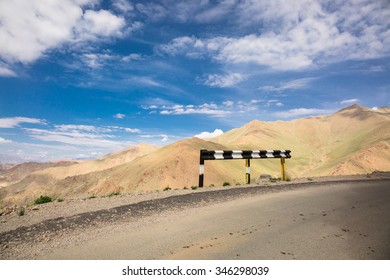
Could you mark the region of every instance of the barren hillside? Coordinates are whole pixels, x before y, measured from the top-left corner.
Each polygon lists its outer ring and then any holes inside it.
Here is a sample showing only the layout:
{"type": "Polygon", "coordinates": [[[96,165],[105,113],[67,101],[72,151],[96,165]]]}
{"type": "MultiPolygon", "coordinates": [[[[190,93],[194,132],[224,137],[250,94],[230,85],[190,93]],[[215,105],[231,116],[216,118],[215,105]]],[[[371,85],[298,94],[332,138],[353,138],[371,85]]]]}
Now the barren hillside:
{"type": "MultiPolygon", "coordinates": [[[[99,160],[86,162],[66,167],[51,168],[32,173],[21,181],[0,190],[0,195],[3,205],[29,203],[38,196],[44,194],[56,197],[86,197],[94,195],[105,195],[115,192],[140,192],[189,187],[198,185],[199,149],[219,150],[228,149],[291,149],[292,158],[288,160],[286,165],[289,178],[314,176],[361,174],[372,172],[376,170],[390,171],[390,114],[388,109],[372,110],[357,105],[353,105],[332,115],[285,121],[267,122],[253,121],[240,128],[234,129],[208,141],[195,138],[181,140],[159,149],[143,145],[116,153],[99,160]]],[[[244,161],[240,160],[230,161],[206,161],[205,166],[205,186],[220,185],[226,180],[232,184],[244,184],[245,172],[244,161]]],[[[251,160],[252,179],[263,173],[280,176],[280,162],[276,159],[251,160]]]]}
{"type": "Polygon", "coordinates": [[[0,188],[17,182],[23,179],[32,173],[40,170],[47,169],[53,167],[70,167],[68,166],[78,163],[74,161],[60,161],[58,162],[48,162],[44,163],[32,162],[28,162],[16,165],[8,169],[0,171],[0,188]]]}
{"type": "MultiPolygon", "coordinates": [[[[263,149],[292,149],[292,159],[288,161],[288,171],[292,177],[338,175],[360,174],[380,170],[386,171],[390,170],[390,112],[384,108],[377,110],[372,110],[356,105],[354,105],[341,110],[333,115],[307,118],[284,122],[285,121],[268,122],[254,121],[240,128],[232,130],[212,140],[213,141],[233,148],[248,149],[258,148],[263,149]]],[[[260,164],[265,172],[275,172],[277,167],[269,161],[265,161],[260,164]]]]}

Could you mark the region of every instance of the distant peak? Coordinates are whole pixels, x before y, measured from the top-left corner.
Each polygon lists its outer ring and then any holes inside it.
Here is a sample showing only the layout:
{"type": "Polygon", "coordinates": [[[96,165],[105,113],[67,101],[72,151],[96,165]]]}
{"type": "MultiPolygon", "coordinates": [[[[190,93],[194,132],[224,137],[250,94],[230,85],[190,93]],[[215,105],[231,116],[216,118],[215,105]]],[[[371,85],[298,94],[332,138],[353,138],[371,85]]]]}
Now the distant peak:
{"type": "Polygon", "coordinates": [[[247,127],[255,127],[262,123],[261,121],[257,120],[253,120],[248,123],[243,126],[247,127]]]}
{"type": "Polygon", "coordinates": [[[338,111],[337,113],[340,112],[352,111],[361,110],[366,110],[368,109],[364,107],[357,104],[353,104],[353,105],[346,107],[338,111]]]}
{"type": "Polygon", "coordinates": [[[375,111],[371,110],[368,108],[355,104],[352,105],[338,111],[335,115],[339,115],[345,117],[357,119],[362,120],[364,120],[374,116],[377,115],[375,111]]]}

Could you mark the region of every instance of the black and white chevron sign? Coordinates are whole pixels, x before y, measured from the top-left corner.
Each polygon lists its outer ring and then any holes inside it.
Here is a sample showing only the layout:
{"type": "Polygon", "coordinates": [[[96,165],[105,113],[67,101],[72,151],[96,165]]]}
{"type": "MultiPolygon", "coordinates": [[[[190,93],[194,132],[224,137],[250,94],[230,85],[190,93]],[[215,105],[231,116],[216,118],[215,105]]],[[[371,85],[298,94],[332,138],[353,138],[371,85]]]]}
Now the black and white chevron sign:
{"type": "Polygon", "coordinates": [[[201,159],[206,160],[217,160],[238,159],[249,159],[272,158],[291,158],[290,150],[201,150],[201,159]]]}
{"type": "Polygon", "coordinates": [[[290,150],[200,150],[200,157],[199,180],[199,187],[203,187],[204,175],[204,160],[222,160],[241,159],[245,159],[246,163],[246,183],[249,184],[250,182],[250,159],[276,158],[280,158],[281,160],[282,180],[285,180],[285,158],[291,158],[290,150]]]}

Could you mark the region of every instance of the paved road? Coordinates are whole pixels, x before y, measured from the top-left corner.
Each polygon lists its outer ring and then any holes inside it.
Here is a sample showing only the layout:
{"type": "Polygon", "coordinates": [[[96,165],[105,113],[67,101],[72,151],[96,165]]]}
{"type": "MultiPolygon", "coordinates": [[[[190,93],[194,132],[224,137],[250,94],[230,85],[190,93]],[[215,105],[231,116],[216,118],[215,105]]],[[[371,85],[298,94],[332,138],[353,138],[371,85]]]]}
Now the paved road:
{"type": "Polygon", "coordinates": [[[136,220],[109,225],[86,237],[80,242],[63,246],[51,251],[41,251],[34,257],[48,259],[390,259],[390,180],[352,182],[320,184],[314,187],[262,193],[258,192],[245,197],[238,196],[232,200],[213,203],[205,203],[200,206],[169,210],[136,220]]]}

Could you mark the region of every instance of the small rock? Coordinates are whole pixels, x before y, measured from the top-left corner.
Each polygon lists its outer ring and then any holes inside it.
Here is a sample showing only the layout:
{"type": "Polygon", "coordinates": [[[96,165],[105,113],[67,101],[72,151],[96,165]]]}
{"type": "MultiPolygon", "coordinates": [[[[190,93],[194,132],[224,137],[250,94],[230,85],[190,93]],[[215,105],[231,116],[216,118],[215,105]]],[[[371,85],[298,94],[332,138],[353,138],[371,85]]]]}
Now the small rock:
{"type": "Polygon", "coordinates": [[[33,207],[32,210],[37,211],[40,209],[37,207],[33,207]]]}
{"type": "Polygon", "coordinates": [[[3,211],[3,215],[7,215],[11,214],[14,210],[12,207],[6,207],[3,211]]]}

